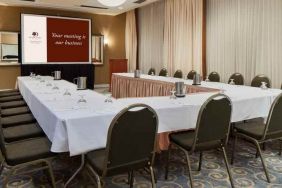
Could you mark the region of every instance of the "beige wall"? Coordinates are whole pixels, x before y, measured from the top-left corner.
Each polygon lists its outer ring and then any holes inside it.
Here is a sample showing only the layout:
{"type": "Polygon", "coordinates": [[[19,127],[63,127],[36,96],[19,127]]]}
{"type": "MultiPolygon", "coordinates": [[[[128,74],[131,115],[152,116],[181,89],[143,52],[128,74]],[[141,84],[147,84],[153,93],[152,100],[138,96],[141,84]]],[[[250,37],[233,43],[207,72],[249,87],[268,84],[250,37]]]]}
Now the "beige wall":
{"type": "Polygon", "coordinates": [[[15,88],[15,85],[17,76],[20,76],[20,70],[19,66],[0,66],[0,89],[10,89],[15,88]]]}
{"type": "MultiPolygon", "coordinates": [[[[20,14],[22,13],[39,14],[59,16],[68,16],[73,17],[88,18],[92,19],[92,34],[103,34],[108,39],[109,43],[105,48],[104,53],[104,65],[100,65],[95,67],[95,83],[100,84],[109,83],[109,65],[108,63],[110,58],[125,58],[125,13],[117,16],[110,16],[90,14],[89,13],[75,12],[57,10],[47,9],[39,9],[24,7],[12,7],[0,6],[0,31],[20,31],[20,14]]],[[[20,73],[20,67],[8,67],[0,66],[0,89],[9,88],[13,88],[16,78],[20,73]]]]}

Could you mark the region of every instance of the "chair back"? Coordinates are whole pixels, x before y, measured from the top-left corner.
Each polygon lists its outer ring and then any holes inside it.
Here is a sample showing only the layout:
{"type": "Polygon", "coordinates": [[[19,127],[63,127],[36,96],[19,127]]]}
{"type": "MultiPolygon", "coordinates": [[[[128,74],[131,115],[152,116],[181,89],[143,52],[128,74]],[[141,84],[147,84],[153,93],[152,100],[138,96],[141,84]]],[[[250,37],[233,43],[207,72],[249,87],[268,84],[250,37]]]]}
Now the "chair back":
{"type": "Polygon", "coordinates": [[[188,79],[193,80],[194,76],[197,72],[193,70],[192,70],[188,73],[187,78],[188,79]]]}
{"type": "Polygon", "coordinates": [[[269,78],[265,75],[261,74],[262,75],[258,75],[254,77],[251,83],[251,86],[254,87],[260,87],[262,85],[261,82],[266,82],[266,86],[269,88],[271,88],[271,82],[269,78]]]}
{"type": "Polygon", "coordinates": [[[107,170],[112,170],[124,169],[129,170],[138,166],[143,167],[153,163],[155,154],[157,133],[158,127],[158,118],[156,113],[150,106],[143,104],[134,104],[122,110],[113,120],[108,131],[108,134],[106,150],[106,159],[104,165],[106,171],[103,172],[104,176],[107,172],[107,170]]]}
{"type": "Polygon", "coordinates": [[[280,135],[282,134],[282,93],[279,95],[278,95],[272,104],[267,120],[263,137],[262,139],[265,139],[267,135],[272,136],[270,135],[275,136],[275,134],[280,135]]]}
{"type": "Polygon", "coordinates": [[[177,78],[183,78],[183,74],[181,70],[177,70],[174,74],[174,76],[172,77],[177,78]]]}
{"type": "Polygon", "coordinates": [[[168,73],[166,68],[162,68],[159,73],[159,76],[166,76],[167,74],[168,73]]]}
{"type": "Polygon", "coordinates": [[[150,68],[149,72],[148,70],[148,75],[152,75],[152,72],[154,76],[156,72],[154,68],[150,68]]]}
{"type": "MultiPolygon", "coordinates": [[[[0,146],[1,152],[4,157],[6,157],[6,150],[4,137],[2,125],[2,118],[0,115],[0,146]]],[[[1,111],[1,106],[0,108],[0,113],[1,111]]]]}
{"type": "Polygon", "coordinates": [[[214,82],[220,82],[220,77],[218,73],[216,72],[211,72],[208,77],[209,81],[214,82]]]}
{"type": "Polygon", "coordinates": [[[230,129],[231,114],[232,110],[232,104],[230,100],[226,95],[222,94],[215,94],[208,99],[202,106],[199,113],[195,133],[195,137],[192,148],[194,152],[196,145],[201,144],[215,142],[221,143],[223,145],[227,145],[228,137],[230,129]]]}
{"type": "Polygon", "coordinates": [[[238,73],[235,73],[231,75],[228,81],[229,84],[231,82],[231,78],[232,80],[233,78],[235,85],[244,85],[244,78],[242,74],[238,73]]]}

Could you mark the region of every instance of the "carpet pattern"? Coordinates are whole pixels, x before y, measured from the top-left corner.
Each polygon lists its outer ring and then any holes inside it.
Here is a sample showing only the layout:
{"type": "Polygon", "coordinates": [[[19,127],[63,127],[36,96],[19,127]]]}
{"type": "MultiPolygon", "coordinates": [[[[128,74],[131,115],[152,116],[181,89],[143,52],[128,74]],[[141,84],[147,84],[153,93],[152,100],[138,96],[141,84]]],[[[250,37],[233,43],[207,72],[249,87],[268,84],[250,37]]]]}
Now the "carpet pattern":
{"type": "MultiPolygon", "coordinates": [[[[263,153],[266,161],[272,182],[271,184],[266,182],[260,159],[255,157],[256,149],[251,145],[244,141],[239,141],[236,148],[236,155],[235,162],[231,169],[234,181],[236,187],[241,187],[250,188],[254,187],[259,188],[275,188],[282,187],[282,157],[278,155],[278,151],[279,147],[278,143],[268,143],[266,149],[263,153]]],[[[194,183],[196,188],[217,188],[230,187],[230,185],[227,172],[225,168],[223,156],[221,150],[211,150],[213,151],[204,152],[203,155],[202,171],[197,171],[199,156],[197,152],[190,157],[194,183]]],[[[189,181],[187,167],[183,153],[179,150],[173,149],[171,157],[172,160],[170,164],[168,181],[164,179],[165,165],[165,155],[161,154],[158,157],[155,167],[156,167],[157,185],[158,188],[189,188],[189,181]]],[[[80,164],[80,157],[71,158],[63,155],[52,160],[52,164],[58,187],[63,187],[63,183],[68,179],[80,164]]],[[[19,187],[19,184],[25,184],[31,177],[34,182],[27,187],[37,187],[46,188],[50,187],[47,176],[42,172],[37,172],[23,177],[14,177],[9,180],[9,187],[19,187]]],[[[69,187],[74,188],[78,188],[82,187],[89,188],[96,187],[95,183],[91,181],[86,170],[84,170],[74,180],[69,187]]],[[[134,188],[147,188],[151,187],[149,174],[143,170],[135,172],[134,188]]],[[[118,188],[129,187],[127,183],[127,174],[123,174],[115,176],[106,179],[106,187],[113,188],[118,188]]],[[[6,175],[8,169],[5,168],[0,180],[6,179],[5,173],[6,175]]],[[[231,142],[227,148],[229,159],[230,159],[231,142]]]]}

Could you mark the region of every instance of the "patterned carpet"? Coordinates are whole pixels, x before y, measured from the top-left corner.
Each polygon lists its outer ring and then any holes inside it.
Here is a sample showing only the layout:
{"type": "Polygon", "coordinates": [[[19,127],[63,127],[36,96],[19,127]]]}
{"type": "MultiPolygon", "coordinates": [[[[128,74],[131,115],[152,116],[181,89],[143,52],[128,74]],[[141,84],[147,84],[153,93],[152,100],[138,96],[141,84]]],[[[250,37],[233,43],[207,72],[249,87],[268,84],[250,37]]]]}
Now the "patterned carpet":
{"type": "MultiPolygon", "coordinates": [[[[243,141],[239,141],[236,150],[236,157],[235,163],[232,167],[232,173],[236,187],[252,187],[263,188],[267,187],[271,188],[282,187],[282,157],[278,155],[278,143],[268,144],[266,150],[263,152],[273,184],[266,183],[264,173],[259,157],[256,159],[254,155],[256,151],[251,145],[243,141]]],[[[200,172],[196,171],[198,163],[199,154],[191,155],[191,160],[195,187],[206,188],[213,188],[230,187],[228,177],[223,160],[222,153],[219,149],[203,153],[203,160],[202,169],[200,172]]],[[[172,161],[170,167],[168,181],[164,180],[164,173],[165,155],[159,155],[156,165],[157,176],[158,180],[157,185],[158,188],[185,188],[189,187],[189,181],[183,152],[175,149],[172,153],[172,161]]],[[[63,182],[68,179],[78,166],[80,161],[79,157],[74,158],[70,158],[66,156],[59,156],[61,158],[53,159],[52,164],[55,172],[56,180],[58,187],[63,187],[63,182]]],[[[86,188],[97,187],[90,180],[85,170],[71,183],[70,187],[75,188],[86,187],[86,188]]],[[[135,179],[134,188],[144,188],[151,187],[150,181],[150,177],[146,171],[139,171],[135,173],[135,179]]],[[[106,179],[106,187],[113,188],[117,188],[130,187],[126,184],[127,180],[127,174],[111,177],[106,179]]],[[[46,177],[42,171],[26,176],[27,179],[32,178],[34,187],[50,187],[46,177]]],[[[10,187],[18,187],[16,183],[24,183],[23,177],[15,177],[8,182],[12,182],[19,179],[22,179],[15,183],[10,183],[10,187]]],[[[231,143],[227,148],[229,157],[230,157],[230,153],[231,143]]],[[[5,177],[6,169],[1,177],[2,181],[5,177]]]]}

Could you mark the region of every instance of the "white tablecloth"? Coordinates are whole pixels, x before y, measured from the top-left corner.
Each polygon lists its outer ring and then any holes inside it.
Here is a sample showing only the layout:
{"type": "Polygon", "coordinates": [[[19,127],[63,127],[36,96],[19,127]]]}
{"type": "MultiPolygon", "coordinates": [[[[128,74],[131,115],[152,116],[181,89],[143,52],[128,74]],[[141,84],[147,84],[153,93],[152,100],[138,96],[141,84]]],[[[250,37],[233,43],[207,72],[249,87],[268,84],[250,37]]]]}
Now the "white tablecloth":
{"type": "MultiPolygon", "coordinates": [[[[56,152],[65,152],[69,151],[71,156],[87,152],[91,150],[102,148],[106,146],[107,131],[112,120],[117,113],[122,109],[131,104],[138,103],[144,103],[149,105],[155,109],[158,115],[159,121],[159,133],[184,129],[195,128],[198,113],[201,106],[207,98],[216,93],[210,93],[194,94],[188,95],[184,98],[179,98],[175,100],[168,97],[128,98],[122,99],[113,99],[113,103],[105,103],[106,96],[90,90],[85,90],[77,91],[75,85],[64,80],[54,81],[49,77],[43,77],[44,82],[28,77],[18,77],[18,84],[20,91],[38,122],[52,143],[51,151],[56,152]],[[87,104],[78,104],[77,102],[81,97],[82,94],[87,101],[87,104]],[[67,97],[63,95],[66,89],[70,91],[72,95],[67,97]],[[51,88],[56,85],[61,89],[55,90],[51,88]],[[49,81],[53,86],[45,86],[49,81]]],[[[234,122],[252,118],[267,116],[269,110],[272,102],[277,95],[282,91],[278,90],[262,90],[258,88],[242,87],[224,85],[225,92],[231,99],[233,104],[232,121],[234,122]]],[[[206,83],[211,87],[217,87],[221,88],[224,86],[211,83],[206,83]]]]}

